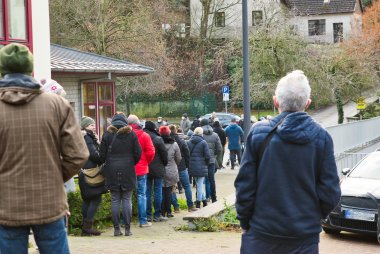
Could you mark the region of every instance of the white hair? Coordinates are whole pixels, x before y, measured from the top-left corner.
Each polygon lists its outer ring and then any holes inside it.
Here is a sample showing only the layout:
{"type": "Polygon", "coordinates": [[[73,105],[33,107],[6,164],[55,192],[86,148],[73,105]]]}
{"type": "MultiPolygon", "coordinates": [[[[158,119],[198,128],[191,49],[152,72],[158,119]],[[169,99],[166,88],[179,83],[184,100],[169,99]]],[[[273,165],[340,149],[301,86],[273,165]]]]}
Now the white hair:
{"type": "Polygon", "coordinates": [[[195,127],[194,134],[194,135],[203,136],[203,128],[201,127],[197,127],[196,129],[195,127]]]}
{"type": "Polygon", "coordinates": [[[301,111],[305,110],[308,100],[310,97],[311,89],[309,85],[309,81],[302,71],[296,70],[288,73],[285,77],[281,78],[277,85],[275,93],[276,98],[279,105],[279,109],[283,112],[288,111],[292,112],[301,111]]]}
{"type": "Polygon", "coordinates": [[[128,124],[140,124],[139,119],[136,115],[131,114],[131,115],[128,116],[127,121],[128,124]]]}

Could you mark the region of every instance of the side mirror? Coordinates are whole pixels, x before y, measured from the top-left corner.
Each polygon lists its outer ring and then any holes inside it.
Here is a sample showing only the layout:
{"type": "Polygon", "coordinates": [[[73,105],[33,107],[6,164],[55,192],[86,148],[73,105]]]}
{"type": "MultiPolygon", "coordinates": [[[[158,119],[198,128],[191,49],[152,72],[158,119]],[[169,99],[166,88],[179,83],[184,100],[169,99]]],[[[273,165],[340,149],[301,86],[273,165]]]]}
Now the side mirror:
{"type": "Polygon", "coordinates": [[[348,168],[343,168],[341,171],[343,175],[347,175],[350,171],[352,169],[348,168]]]}

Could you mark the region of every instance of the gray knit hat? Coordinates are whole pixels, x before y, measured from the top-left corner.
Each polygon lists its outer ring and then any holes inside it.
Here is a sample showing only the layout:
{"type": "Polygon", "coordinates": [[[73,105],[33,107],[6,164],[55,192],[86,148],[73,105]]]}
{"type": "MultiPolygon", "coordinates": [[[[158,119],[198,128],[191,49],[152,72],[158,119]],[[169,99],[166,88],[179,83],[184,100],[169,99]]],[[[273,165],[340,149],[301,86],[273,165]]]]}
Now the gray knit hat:
{"type": "Polygon", "coordinates": [[[95,124],[95,122],[91,117],[83,116],[81,120],[81,128],[84,129],[88,126],[92,124],[95,124]]]}

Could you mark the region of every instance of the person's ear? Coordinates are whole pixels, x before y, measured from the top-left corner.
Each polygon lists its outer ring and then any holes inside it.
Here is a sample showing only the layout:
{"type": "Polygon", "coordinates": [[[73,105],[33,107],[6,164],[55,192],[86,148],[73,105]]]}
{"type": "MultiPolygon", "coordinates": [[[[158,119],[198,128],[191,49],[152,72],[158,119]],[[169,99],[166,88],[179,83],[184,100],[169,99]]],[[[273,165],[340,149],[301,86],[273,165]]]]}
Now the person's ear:
{"type": "Polygon", "coordinates": [[[306,102],[305,110],[309,107],[312,101],[311,99],[308,99],[307,104],[306,102]]]}
{"type": "Polygon", "coordinates": [[[276,96],[273,96],[273,101],[276,108],[279,109],[279,104],[277,100],[276,96]]]}

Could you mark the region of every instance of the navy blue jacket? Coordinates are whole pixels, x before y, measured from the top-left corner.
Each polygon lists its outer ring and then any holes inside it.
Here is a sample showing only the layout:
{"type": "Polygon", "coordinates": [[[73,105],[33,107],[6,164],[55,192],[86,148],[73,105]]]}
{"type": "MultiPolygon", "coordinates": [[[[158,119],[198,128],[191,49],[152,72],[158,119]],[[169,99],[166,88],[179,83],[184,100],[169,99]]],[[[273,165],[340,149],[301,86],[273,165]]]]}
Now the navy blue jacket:
{"type": "Polygon", "coordinates": [[[207,143],[204,139],[203,137],[197,135],[193,135],[190,140],[186,141],[190,152],[189,173],[191,176],[196,177],[204,177],[208,175],[208,165],[210,161],[211,157],[208,144],[207,143]]]}
{"type": "Polygon", "coordinates": [[[281,243],[307,244],[318,243],[321,226],[320,220],[325,218],[328,214],[338,203],[341,193],[333,149],[333,143],[330,135],[305,112],[285,112],[270,121],[260,121],[253,125],[247,138],[246,148],[242,158],[240,171],[235,181],[237,218],[241,221],[241,228],[252,231],[255,237],[281,243]],[[286,117],[278,128],[263,154],[259,168],[257,168],[257,153],[266,136],[277,122],[286,117]]]}

